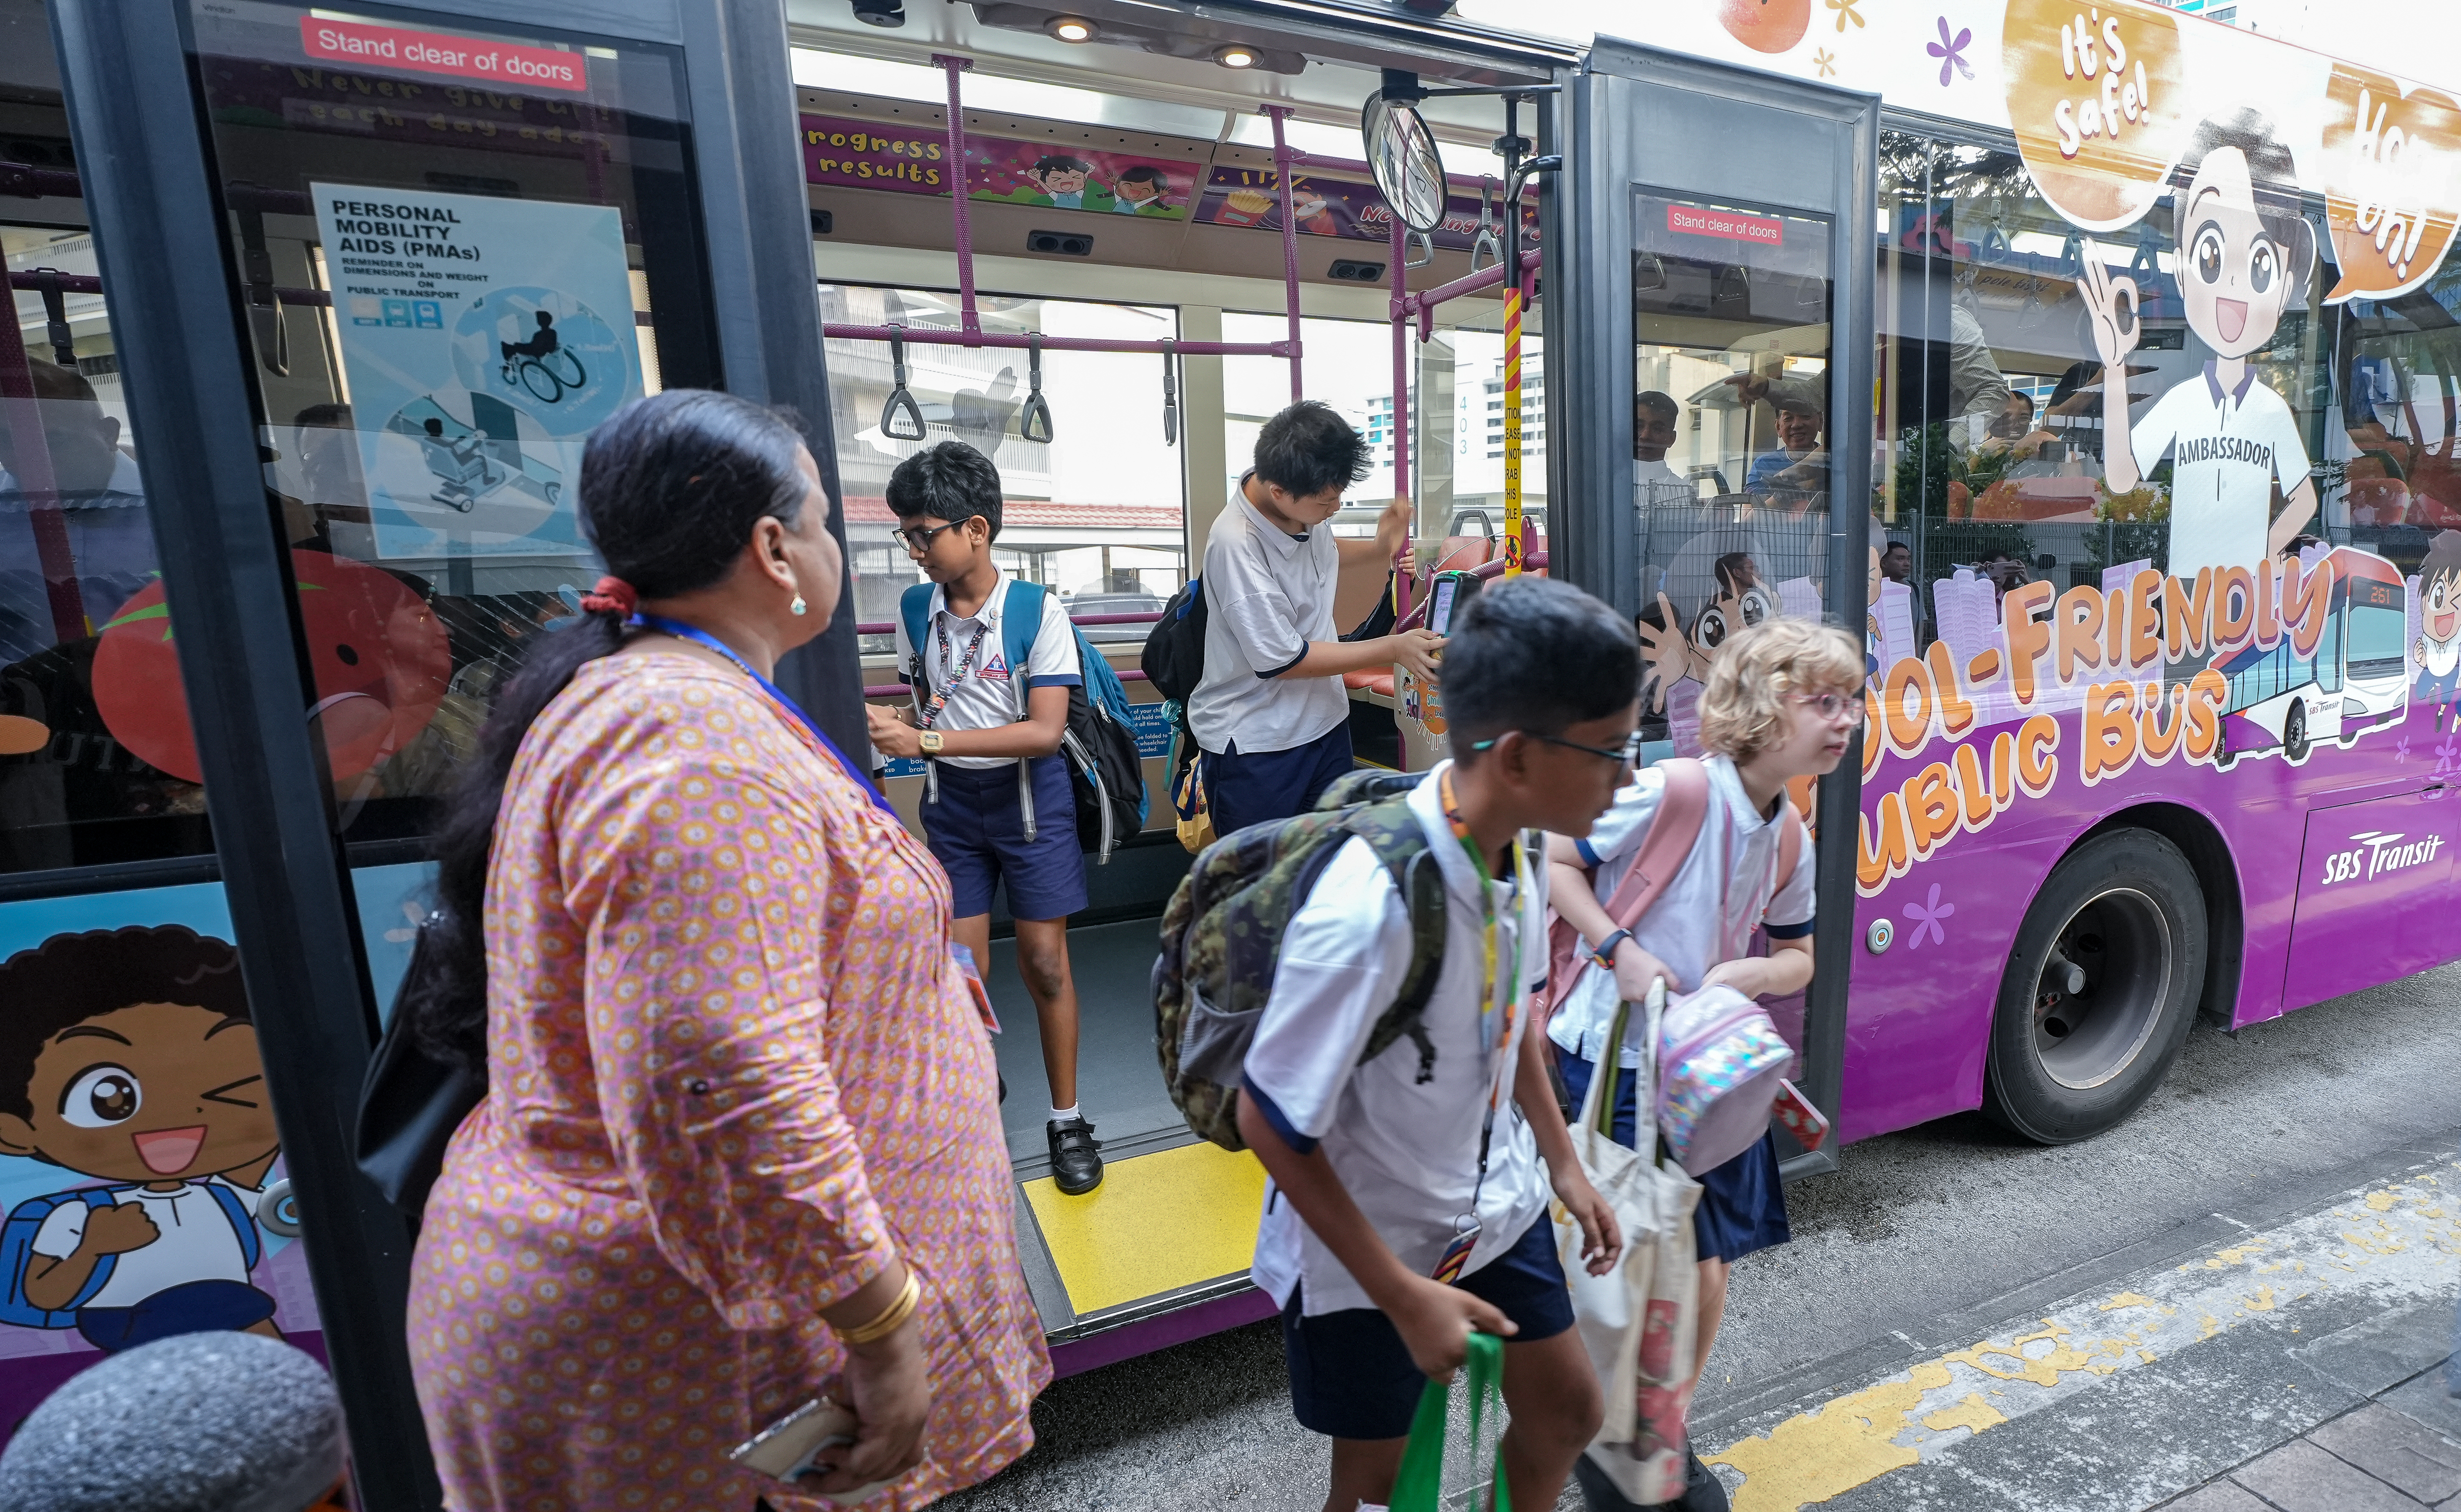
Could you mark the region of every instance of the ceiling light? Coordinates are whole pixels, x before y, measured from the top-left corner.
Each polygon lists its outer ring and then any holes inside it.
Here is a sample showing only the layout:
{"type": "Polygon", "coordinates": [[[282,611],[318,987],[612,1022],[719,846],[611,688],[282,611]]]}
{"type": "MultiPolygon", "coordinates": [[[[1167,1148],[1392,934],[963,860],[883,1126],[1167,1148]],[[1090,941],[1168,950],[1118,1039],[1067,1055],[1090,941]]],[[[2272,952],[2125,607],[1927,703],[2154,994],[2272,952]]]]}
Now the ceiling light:
{"type": "Polygon", "coordinates": [[[1230,44],[1214,50],[1211,56],[1217,64],[1230,69],[1242,70],[1254,66],[1258,60],[1255,50],[1241,44],[1230,44]]]}
{"type": "Polygon", "coordinates": [[[1048,34],[1060,41],[1073,44],[1086,43],[1096,36],[1096,29],[1091,22],[1074,15],[1058,15],[1045,22],[1044,29],[1048,34]]]}
{"type": "Polygon", "coordinates": [[[852,0],[851,10],[856,19],[867,24],[883,28],[903,28],[906,20],[902,0],[852,0]]]}

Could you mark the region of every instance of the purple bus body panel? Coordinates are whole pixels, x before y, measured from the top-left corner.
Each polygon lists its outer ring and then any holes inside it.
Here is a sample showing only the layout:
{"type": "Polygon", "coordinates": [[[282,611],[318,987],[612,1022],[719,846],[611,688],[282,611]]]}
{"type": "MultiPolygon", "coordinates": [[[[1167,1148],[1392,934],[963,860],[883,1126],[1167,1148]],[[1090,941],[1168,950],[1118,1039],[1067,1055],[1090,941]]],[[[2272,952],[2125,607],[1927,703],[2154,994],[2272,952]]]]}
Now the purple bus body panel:
{"type": "MultiPolygon", "coordinates": [[[[1981,1106],[1988,1037],[2001,982],[2027,909],[2061,858],[2097,827],[2129,810],[2158,806],[2213,833],[2227,855],[2238,896],[2244,947],[2229,1020],[2235,1029],[2461,957],[2461,910],[2453,907],[2451,855],[2461,838],[2461,801],[2448,801],[2447,780],[2461,784],[2461,734],[2441,734],[2460,717],[2454,705],[2419,704],[2342,745],[2319,735],[2302,763],[2287,762],[2274,737],[2236,714],[2221,718],[2226,749],[2238,753],[2227,769],[2173,757],[2084,784],[2079,711],[2058,712],[2057,773],[2042,797],[2019,797],[1980,832],[1951,833],[1925,858],[1857,901],[1843,1075],[1842,1140],[1862,1139],[1981,1106]],[[1868,949],[1869,930],[1886,917],[1895,937],[1883,954],[1868,949]]],[[[1863,784],[1866,824],[1880,795],[1899,790],[1951,746],[1937,739],[1915,756],[1885,756],[1863,784]]],[[[1970,731],[1961,743],[1983,747],[2014,722],[1970,731]]],[[[2208,950],[2220,945],[2209,917],[2208,950]]]]}

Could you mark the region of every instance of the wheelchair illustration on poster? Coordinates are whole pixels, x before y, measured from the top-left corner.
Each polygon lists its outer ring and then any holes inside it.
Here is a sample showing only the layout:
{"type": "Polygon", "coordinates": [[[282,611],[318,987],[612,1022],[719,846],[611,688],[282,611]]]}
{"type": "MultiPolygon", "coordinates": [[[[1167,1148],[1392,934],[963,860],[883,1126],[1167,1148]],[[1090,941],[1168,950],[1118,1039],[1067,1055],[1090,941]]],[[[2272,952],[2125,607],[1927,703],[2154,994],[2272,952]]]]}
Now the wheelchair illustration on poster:
{"type": "Polygon", "coordinates": [[[633,376],[637,347],[630,309],[603,314],[570,294],[539,286],[488,288],[455,320],[450,341],[456,376],[473,394],[498,399],[523,411],[550,437],[578,437],[609,416],[636,388],[633,376]]]}

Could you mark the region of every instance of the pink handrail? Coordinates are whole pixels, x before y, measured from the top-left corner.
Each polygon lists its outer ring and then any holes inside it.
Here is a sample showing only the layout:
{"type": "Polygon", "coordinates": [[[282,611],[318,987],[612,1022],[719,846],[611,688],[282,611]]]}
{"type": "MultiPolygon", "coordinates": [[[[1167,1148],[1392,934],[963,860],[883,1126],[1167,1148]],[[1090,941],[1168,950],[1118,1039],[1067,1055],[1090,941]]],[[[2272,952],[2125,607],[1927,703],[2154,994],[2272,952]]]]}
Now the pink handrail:
{"type": "MultiPolygon", "coordinates": [[[[1426,608],[1433,602],[1431,597],[1414,609],[1399,618],[1395,627],[1396,632],[1421,627],[1423,622],[1426,608]]],[[[1470,569],[1479,580],[1490,579],[1504,574],[1507,564],[1502,557],[1470,569]]],[[[1525,571],[1542,570],[1548,565],[1549,552],[1542,550],[1526,553],[1521,562],[1525,571]]]]}
{"type": "MultiPolygon", "coordinates": [[[[1393,316],[1396,320],[1416,318],[1421,342],[1431,340],[1434,310],[1440,305],[1502,285],[1506,280],[1505,265],[1500,262],[1494,266],[1428,290],[1403,295],[1393,316]]],[[[1530,249],[1521,253],[1521,269],[1526,287],[1528,275],[1540,269],[1544,261],[1540,250],[1530,249]]]]}
{"type": "MultiPolygon", "coordinates": [[[[1140,340],[1109,338],[1044,336],[1038,341],[1041,350],[1222,356],[1235,355],[1292,356],[1289,342],[1249,343],[1140,340]]],[[[824,323],[824,336],[834,339],[888,341],[893,334],[906,344],[953,346],[971,349],[1025,349],[1038,344],[1027,335],[901,326],[893,331],[889,327],[824,323]]]]}

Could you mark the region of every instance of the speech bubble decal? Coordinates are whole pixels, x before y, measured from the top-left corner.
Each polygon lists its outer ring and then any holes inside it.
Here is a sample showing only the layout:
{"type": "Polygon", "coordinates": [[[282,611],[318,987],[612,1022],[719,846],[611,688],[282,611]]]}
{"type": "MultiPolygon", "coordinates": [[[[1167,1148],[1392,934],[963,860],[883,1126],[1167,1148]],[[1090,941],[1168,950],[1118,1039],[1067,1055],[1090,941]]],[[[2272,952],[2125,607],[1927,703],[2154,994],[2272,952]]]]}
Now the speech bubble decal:
{"type": "Polygon", "coordinates": [[[2003,31],[2003,70],[2007,106],[2022,159],[2043,197],[2065,219],[2086,230],[2114,231],[2139,220],[2160,197],[2193,124],[2176,20],[2169,11],[2117,4],[2083,5],[2074,0],[2007,0],[2003,31]]]}
{"type": "Polygon", "coordinates": [[[2324,298],[2329,305],[2356,297],[2383,298],[2425,284],[2439,267],[2455,236],[2457,180],[2461,180],[2461,109],[2450,96],[2427,87],[2408,92],[2393,77],[2335,62],[2330,75],[2322,138],[2327,224],[2341,279],[2324,298]]]}

